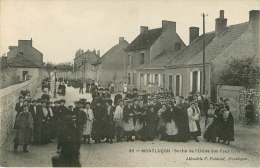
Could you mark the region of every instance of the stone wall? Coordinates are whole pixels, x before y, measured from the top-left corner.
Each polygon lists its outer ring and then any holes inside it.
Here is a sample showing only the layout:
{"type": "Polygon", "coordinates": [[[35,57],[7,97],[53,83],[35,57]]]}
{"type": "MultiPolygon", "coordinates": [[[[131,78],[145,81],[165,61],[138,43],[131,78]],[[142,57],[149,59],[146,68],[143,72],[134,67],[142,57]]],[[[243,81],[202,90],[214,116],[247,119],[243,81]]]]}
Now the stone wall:
{"type": "Polygon", "coordinates": [[[238,122],[240,118],[240,112],[239,99],[239,95],[240,91],[244,90],[244,87],[240,86],[235,86],[221,85],[223,86],[218,86],[217,93],[218,100],[219,100],[221,96],[224,99],[222,100],[229,99],[229,103],[230,111],[232,114],[235,122],[238,122]]]}
{"type": "Polygon", "coordinates": [[[37,82],[39,85],[39,80],[36,78],[32,78],[32,79],[26,82],[19,84],[10,86],[6,88],[0,90],[0,146],[1,146],[7,137],[8,135],[12,130],[12,128],[14,124],[16,113],[15,109],[15,105],[18,101],[18,97],[21,90],[29,90],[31,94],[31,97],[35,97],[34,96],[37,90],[37,82]]]}

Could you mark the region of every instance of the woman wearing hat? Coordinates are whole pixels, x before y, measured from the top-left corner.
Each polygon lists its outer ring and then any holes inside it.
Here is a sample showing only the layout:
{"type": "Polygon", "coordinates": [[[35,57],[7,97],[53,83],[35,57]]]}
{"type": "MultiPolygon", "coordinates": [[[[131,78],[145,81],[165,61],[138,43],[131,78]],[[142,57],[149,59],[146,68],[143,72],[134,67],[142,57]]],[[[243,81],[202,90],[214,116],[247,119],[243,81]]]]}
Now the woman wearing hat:
{"type": "Polygon", "coordinates": [[[30,112],[29,111],[29,107],[28,105],[24,105],[23,107],[23,111],[19,113],[19,114],[16,120],[17,128],[18,128],[17,131],[16,135],[13,141],[14,141],[14,152],[17,153],[18,144],[19,145],[23,145],[23,150],[24,152],[28,152],[27,147],[27,145],[30,140],[31,131],[33,127],[33,118],[30,112]]]}
{"type": "Polygon", "coordinates": [[[128,105],[124,106],[123,110],[123,114],[124,128],[124,135],[127,136],[127,142],[129,142],[129,140],[133,142],[134,140],[133,141],[132,136],[134,133],[134,127],[133,118],[134,112],[133,105],[132,107],[133,101],[131,100],[127,100],[127,104],[128,105]]]}
{"type": "Polygon", "coordinates": [[[115,107],[111,104],[113,103],[111,99],[107,99],[106,102],[106,111],[105,128],[105,132],[107,133],[106,138],[107,136],[107,143],[108,141],[112,144],[113,142],[114,137],[115,139],[115,123],[113,119],[114,119],[114,117],[115,107]]]}
{"type": "Polygon", "coordinates": [[[163,117],[166,122],[166,133],[168,136],[167,140],[173,142],[177,140],[177,135],[178,131],[177,122],[178,118],[177,118],[178,116],[176,108],[173,103],[174,102],[169,102],[168,104],[168,108],[166,112],[162,114],[162,119],[163,117]]]}
{"type": "Polygon", "coordinates": [[[105,108],[102,106],[101,105],[102,101],[101,98],[96,98],[96,102],[95,100],[96,105],[93,109],[94,120],[93,122],[92,139],[95,140],[95,143],[99,143],[102,141],[100,141],[103,137],[104,133],[103,131],[104,127],[103,129],[103,125],[105,118],[105,108]]]}
{"type": "Polygon", "coordinates": [[[162,118],[163,114],[164,113],[165,113],[167,109],[167,105],[166,104],[162,104],[162,108],[158,111],[158,115],[159,121],[157,129],[160,135],[161,135],[161,139],[159,140],[165,140],[166,138],[166,133],[165,135],[166,127],[165,129],[166,123],[163,117],[162,118]]]}
{"type": "Polygon", "coordinates": [[[148,132],[148,140],[152,140],[155,139],[157,130],[157,123],[158,117],[157,113],[154,108],[154,105],[150,105],[149,107],[148,105],[148,111],[146,117],[148,132]]]}
{"type": "Polygon", "coordinates": [[[40,137],[39,139],[41,144],[45,144],[46,143],[51,142],[51,138],[50,121],[51,117],[50,112],[47,107],[47,103],[44,99],[42,102],[42,105],[39,111],[39,116],[38,114],[37,119],[39,123],[40,137]]]}
{"type": "Polygon", "coordinates": [[[221,124],[221,131],[220,140],[223,140],[222,144],[223,143],[229,145],[230,143],[230,141],[234,141],[234,122],[233,115],[228,110],[224,108],[223,111],[223,116],[221,124]]]}
{"type": "Polygon", "coordinates": [[[123,112],[124,104],[124,100],[120,99],[118,100],[118,104],[115,110],[114,116],[115,126],[115,133],[117,140],[117,142],[120,142],[121,140],[121,136],[123,136],[123,112]]]}
{"type": "Polygon", "coordinates": [[[100,96],[100,92],[99,94],[98,89],[99,88],[95,87],[93,89],[92,97],[91,108],[95,107],[96,105],[96,98],[99,98],[100,96]]]}
{"type": "Polygon", "coordinates": [[[84,110],[84,111],[86,114],[86,123],[83,128],[83,134],[82,132],[83,138],[84,138],[83,143],[86,143],[86,138],[87,140],[88,138],[88,142],[87,143],[90,144],[90,136],[92,132],[92,126],[93,120],[94,118],[92,109],[90,109],[90,102],[86,102],[85,106],[87,107],[84,110]]]}
{"type": "Polygon", "coordinates": [[[190,108],[187,109],[188,116],[189,120],[189,124],[190,132],[191,135],[196,142],[199,142],[199,139],[198,141],[197,136],[200,136],[200,131],[196,122],[197,121],[199,120],[199,113],[197,113],[197,111],[195,109],[195,103],[193,102],[191,102],[190,108]]]}
{"type": "Polygon", "coordinates": [[[254,110],[254,105],[252,100],[248,100],[248,103],[245,108],[246,112],[247,125],[252,124],[253,123],[254,115],[255,115],[254,110]]]}
{"type": "MultiPolygon", "coordinates": [[[[85,125],[87,120],[87,116],[84,110],[84,109],[83,105],[79,107],[79,110],[76,116],[76,125],[78,129],[79,129],[81,133],[83,133],[84,125],[85,125]]],[[[84,141],[83,141],[84,143],[86,142],[84,141]]]]}
{"type": "Polygon", "coordinates": [[[216,140],[216,124],[217,116],[215,114],[214,103],[209,103],[209,109],[207,113],[206,114],[205,131],[204,138],[207,139],[207,142],[212,141],[214,143],[216,140]]]}

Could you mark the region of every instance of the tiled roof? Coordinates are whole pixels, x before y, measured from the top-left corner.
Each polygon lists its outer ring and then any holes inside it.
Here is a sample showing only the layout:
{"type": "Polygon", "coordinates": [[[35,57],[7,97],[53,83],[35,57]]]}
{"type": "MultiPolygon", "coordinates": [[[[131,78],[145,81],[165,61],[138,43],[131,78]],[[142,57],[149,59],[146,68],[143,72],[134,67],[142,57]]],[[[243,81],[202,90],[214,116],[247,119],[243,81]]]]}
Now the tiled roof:
{"type": "MultiPolygon", "coordinates": [[[[229,26],[222,34],[214,39],[205,49],[205,63],[209,63],[211,62],[221,53],[230,45],[240,37],[245,31],[249,29],[249,22],[245,22],[240,24],[234,25],[229,26]]],[[[196,54],[196,56],[192,59],[187,62],[187,65],[202,64],[203,62],[203,52],[199,52],[201,53],[196,54]]]]}
{"type": "MultiPolygon", "coordinates": [[[[169,68],[174,68],[181,67],[185,64],[195,56],[203,50],[203,34],[196,39],[188,46],[185,48],[177,55],[165,65],[169,68]]],[[[205,46],[209,45],[211,43],[215,36],[215,32],[205,33],[205,46]]]]}
{"type": "Polygon", "coordinates": [[[10,66],[15,67],[31,68],[39,68],[41,67],[37,65],[33,62],[28,59],[22,55],[18,53],[17,54],[14,58],[12,58],[7,62],[10,66]]]}
{"type": "Polygon", "coordinates": [[[129,46],[124,50],[128,51],[136,50],[140,49],[144,49],[148,48],[161,36],[162,32],[162,28],[156,28],[158,29],[154,29],[148,30],[138,35],[135,40],[131,42],[129,46]]]}
{"type": "Polygon", "coordinates": [[[110,49],[101,57],[94,63],[91,65],[96,65],[102,63],[105,59],[105,58],[113,53],[117,48],[120,44],[118,44],[114,46],[110,49]]]}
{"type": "Polygon", "coordinates": [[[164,50],[166,51],[164,51],[157,56],[146,63],[137,68],[137,70],[150,69],[165,69],[164,67],[166,64],[167,63],[181,51],[177,52],[171,51],[164,50]]]}

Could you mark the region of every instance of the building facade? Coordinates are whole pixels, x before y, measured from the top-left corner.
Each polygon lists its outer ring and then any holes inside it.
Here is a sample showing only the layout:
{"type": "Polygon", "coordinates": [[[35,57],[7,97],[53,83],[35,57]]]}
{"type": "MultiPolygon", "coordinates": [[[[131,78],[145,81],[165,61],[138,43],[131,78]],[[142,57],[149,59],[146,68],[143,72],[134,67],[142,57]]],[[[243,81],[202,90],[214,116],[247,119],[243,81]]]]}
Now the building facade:
{"type": "Polygon", "coordinates": [[[101,57],[93,64],[94,68],[95,78],[96,81],[99,81],[100,85],[104,87],[107,87],[109,82],[114,82],[115,85],[119,85],[121,83],[125,81],[125,72],[126,70],[125,59],[124,59],[126,54],[125,50],[128,46],[129,44],[125,39],[124,41],[124,37],[119,37],[119,43],[114,46],[111,48],[101,57]]]}
{"type": "Polygon", "coordinates": [[[130,44],[126,49],[126,59],[125,57],[127,67],[126,69],[127,83],[129,87],[139,87],[139,88],[143,87],[144,79],[141,73],[138,73],[136,69],[146,63],[153,59],[164,51],[178,51],[186,47],[186,46],[182,40],[176,32],[176,22],[174,22],[163,20],[162,23],[162,27],[160,28],[148,30],[148,27],[142,26],[140,28],[140,34],[130,44]]]}

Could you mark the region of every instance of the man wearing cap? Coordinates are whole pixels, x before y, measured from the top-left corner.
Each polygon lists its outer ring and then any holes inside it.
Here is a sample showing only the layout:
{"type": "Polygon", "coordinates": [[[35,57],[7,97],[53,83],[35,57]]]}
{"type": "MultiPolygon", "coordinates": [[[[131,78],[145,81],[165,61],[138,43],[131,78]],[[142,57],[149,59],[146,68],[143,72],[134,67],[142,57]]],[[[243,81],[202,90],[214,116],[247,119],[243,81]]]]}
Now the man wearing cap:
{"type": "Polygon", "coordinates": [[[77,114],[79,110],[79,102],[78,101],[74,101],[75,108],[74,106],[73,110],[74,114],[77,114]]]}
{"type": "Polygon", "coordinates": [[[137,98],[138,98],[138,89],[136,88],[134,88],[133,91],[132,99],[137,98]]]}
{"type": "Polygon", "coordinates": [[[83,94],[83,82],[80,81],[79,94],[83,94]]]}
{"type": "Polygon", "coordinates": [[[109,89],[107,88],[106,87],[104,91],[106,91],[102,93],[101,96],[103,98],[105,98],[105,100],[109,98],[111,98],[111,94],[109,93],[109,89]]]}
{"type": "Polygon", "coordinates": [[[133,141],[132,136],[134,133],[134,128],[133,117],[134,113],[133,108],[133,101],[131,100],[127,100],[127,104],[128,105],[124,106],[123,110],[123,114],[124,128],[124,133],[126,137],[127,135],[127,142],[129,142],[129,140],[133,142],[134,140],[133,141]]]}
{"type": "Polygon", "coordinates": [[[102,106],[101,105],[102,101],[101,98],[96,98],[96,105],[93,109],[93,113],[94,117],[92,135],[93,135],[92,139],[95,140],[95,143],[99,143],[102,141],[100,141],[103,137],[104,133],[103,132],[103,125],[105,118],[105,108],[102,106]]]}
{"type": "Polygon", "coordinates": [[[115,126],[115,133],[117,140],[117,142],[120,142],[121,141],[121,137],[123,134],[123,112],[124,104],[124,100],[120,99],[118,100],[118,104],[115,110],[114,116],[115,126]]]}
{"type": "Polygon", "coordinates": [[[53,124],[54,138],[58,138],[57,137],[61,128],[60,125],[61,120],[61,116],[60,116],[61,114],[59,105],[59,101],[54,101],[54,107],[52,109],[53,115],[52,120],[53,124]]]}
{"type": "Polygon", "coordinates": [[[125,96],[125,98],[130,99],[134,98],[133,97],[131,93],[131,90],[127,90],[127,92],[125,96]]]}
{"type": "Polygon", "coordinates": [[[31,131],[33,127],[33,118],[30,112],[29,111],[29,107],[28,105],[24,105],[23,107],[23,111],[19,113],[18,117],[16,119],[17,129],[18,127],[16,135],[13,141],[14,143],[14,153],[17,153],[18,145],[23,145],[23,151],[28,153],[27,146],[27,145],[30,140],[31,131]]]}
{"type": "MultiPolygon", "coordinates": [[[[17,118],[19,114],[19,113],[23,111],[23,105],[24,97],[23,96],[19,96],[18,98],[19,102],[17,104],[16,102],[15,109],[16,113],[17,111],[16,118],[17,118]]],[[[15,123],[13,127],[13,130],[17,130],[17,124],[15,123]]]]}
{"type": "Polygon", "coordinates": [[[46,91],[43,91],[43,95],[41,96],[41,100],[44,100],[49,101],[50,99],[50,98],[46,91]]]}
{"type": "Polygon", "coordinates": [[[59,109],[60,113],[61,127],[63,127],[64,123],[64,119],[67,113],[68,114],[67,110],[68,112],[68,110],[66,106],[65,105],[66,101],[63,99],[62,99],[59,101],[60,103],[59,109]]]}
{"type": "Polygon", "coordinates": [[[142,94],[143,92],[142,97],[142,98],[144,102],[144,104],[147,104],[148,102],[147,98],[148,100],[148,96],[145,90],[143,90],[142,94]]]}

